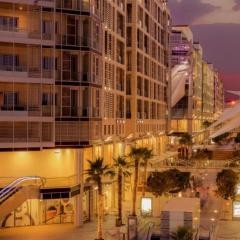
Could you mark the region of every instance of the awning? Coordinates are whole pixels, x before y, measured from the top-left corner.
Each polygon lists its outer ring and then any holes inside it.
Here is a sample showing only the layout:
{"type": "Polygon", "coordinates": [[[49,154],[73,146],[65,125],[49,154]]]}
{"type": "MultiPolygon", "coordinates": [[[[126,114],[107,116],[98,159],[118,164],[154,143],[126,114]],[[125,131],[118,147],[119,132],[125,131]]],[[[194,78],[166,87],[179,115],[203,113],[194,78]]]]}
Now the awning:
{"type": "Polygon", "coordinates": [[[172,83],[171,87],[172,91],[171,104],[172,107],[176,105],[179,100],[185,95],[185,85],[188,78],[189,66],[189,64],[184,64],[178,65],[173,68],[171,77],[172,79],[172,83]]]}
{"type": "Polygon", "coordinates": [[[238,117],[239,117],[239,123],[240,121],[240,103],[237,103],[234,107],[230,108],[228,108],[225,110],[224,111],[217,121],[210,126],[209,128],[212,128],[233,118],[238,117]]]}
{"type": "Polygon", "coordinates": [[[240,96],[240,91],[232,91],[228,90],[227,92],[237,96],[240,96]]]}
{"type": "Polygon", "coordinates": [[[227,132],[229,132],[235,129],[240,127],[240,118],[238,117],[236,117],[230,121],[223,126],[223,127],[219,129],[210,136],[210,138],[214,138],[223,134],[227,132]]]}

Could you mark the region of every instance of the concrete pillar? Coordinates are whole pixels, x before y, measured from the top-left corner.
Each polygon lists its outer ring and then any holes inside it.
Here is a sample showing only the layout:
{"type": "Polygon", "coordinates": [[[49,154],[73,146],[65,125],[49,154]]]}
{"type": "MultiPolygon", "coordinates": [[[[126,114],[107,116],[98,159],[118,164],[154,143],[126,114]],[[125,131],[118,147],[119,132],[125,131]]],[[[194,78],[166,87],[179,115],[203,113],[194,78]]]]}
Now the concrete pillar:
{"type": "Polygon", "coordinates": [[[76,183],[79,184],[80,184],[80,194],[76,196],[75,197],[75,216],[74,223],[76,227],[80,227],[83,223],[83,214],[82,203],[84,187],[83,176],[83,149],[77,149],[76,152],[76,183]]]}

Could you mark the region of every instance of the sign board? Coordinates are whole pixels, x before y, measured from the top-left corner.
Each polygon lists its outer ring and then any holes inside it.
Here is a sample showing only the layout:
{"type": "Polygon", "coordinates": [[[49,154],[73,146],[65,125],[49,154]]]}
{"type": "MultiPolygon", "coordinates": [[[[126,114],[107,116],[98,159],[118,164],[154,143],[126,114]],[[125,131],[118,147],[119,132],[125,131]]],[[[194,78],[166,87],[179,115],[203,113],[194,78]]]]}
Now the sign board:
{"type": "Polygon", "coordinates": [[[233,217],[236,218],[240,218],[240,201],[234,201],[233,204],[233,217]]]}

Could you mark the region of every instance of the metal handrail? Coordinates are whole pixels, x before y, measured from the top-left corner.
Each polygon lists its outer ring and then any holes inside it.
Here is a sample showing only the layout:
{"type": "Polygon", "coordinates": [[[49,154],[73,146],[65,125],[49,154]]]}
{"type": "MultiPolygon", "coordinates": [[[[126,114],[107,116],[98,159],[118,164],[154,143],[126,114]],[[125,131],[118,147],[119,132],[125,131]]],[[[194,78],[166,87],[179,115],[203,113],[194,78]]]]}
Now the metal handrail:
{"type": "Polygon", "coordinates": [[[16,179],[1,190],[0,191],[0,199],[2,199],[8,196],[14,191],[15,191],[18,186],[24,182],[35,180],[40,180],[42,185],[44,184],[44,178],[37,176],[24,176],[26,177],[21,177],[16,179]]]}

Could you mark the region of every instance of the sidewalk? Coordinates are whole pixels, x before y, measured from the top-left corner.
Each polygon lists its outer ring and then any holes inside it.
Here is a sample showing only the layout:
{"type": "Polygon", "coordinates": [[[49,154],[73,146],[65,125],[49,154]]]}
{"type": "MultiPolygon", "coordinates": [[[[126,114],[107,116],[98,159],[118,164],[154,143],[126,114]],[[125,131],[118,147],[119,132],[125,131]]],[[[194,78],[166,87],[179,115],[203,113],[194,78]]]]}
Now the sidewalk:
{"type": "MultiPolygon", "coordinates": [[[[3,240],[61,240],[93,240],[97,238],[96,231],[96,222],[85,223],[82,227],[75,228],[73,224],[66,224],[44,225],[38,226],[24,227],[10,228],[0,229],[0,239],[3,240]]],[[[109,218],[104,222],[104,229],[107,231],[114,231],[115,225],[115,218],[111,217],[107,217],[109,218]]],[[[117,240],[117,237],[111,237],[107,235],[105,239],[110,240],[114,239],[117,240]]]]}

